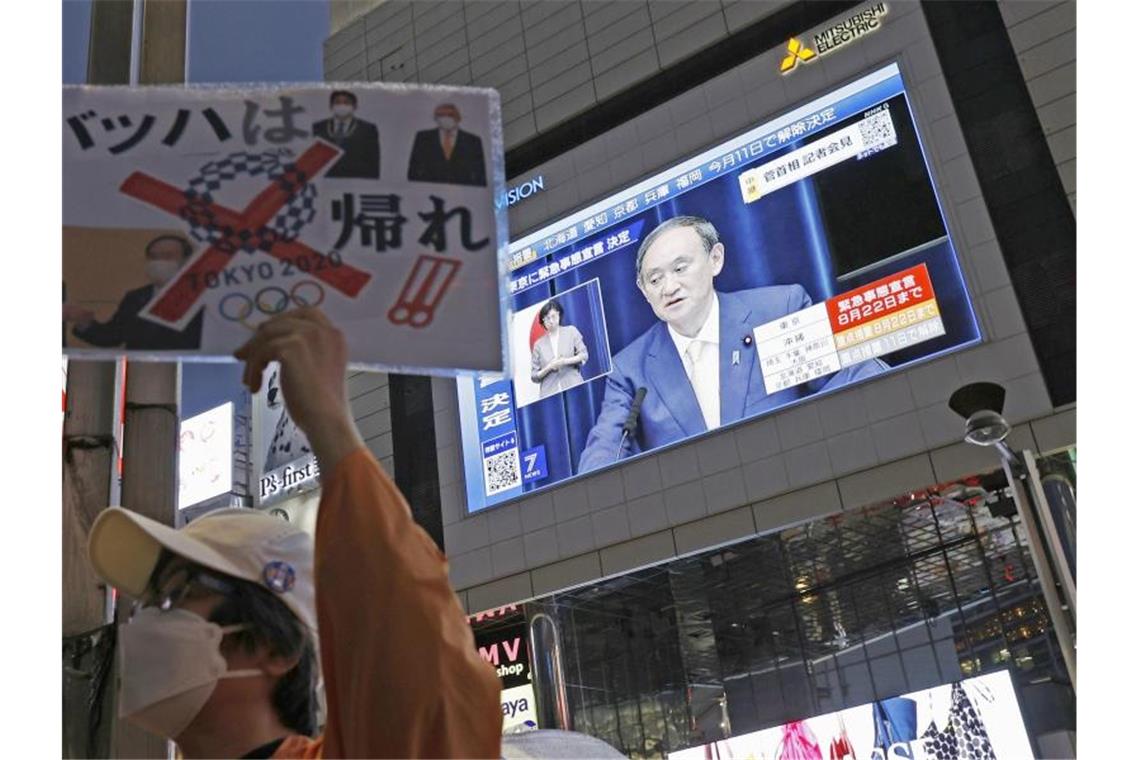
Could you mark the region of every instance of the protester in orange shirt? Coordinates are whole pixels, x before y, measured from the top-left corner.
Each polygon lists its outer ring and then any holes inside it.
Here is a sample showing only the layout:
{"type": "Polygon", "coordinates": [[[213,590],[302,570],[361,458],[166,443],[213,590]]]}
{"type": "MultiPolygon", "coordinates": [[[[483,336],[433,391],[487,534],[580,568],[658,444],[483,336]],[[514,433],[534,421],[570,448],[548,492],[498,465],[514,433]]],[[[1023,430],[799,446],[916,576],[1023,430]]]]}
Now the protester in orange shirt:
{"type": "Polygon", "coordinates": [[[323,474],[314,552],[309,536],[288,523],[252,510],[219,510],[176,530],[117,507],[103,511],[90,532],[90,557],[97,572],[110,583],[140,600],[135,615],[120,631],[122,679],[119,713],[145,728],[174,740],[184,757],[499,757],[501,727],[500,684],[492,668],[479,657],[463,612],[449,584],[445,558],[425,532],[413,522],[406,501],[363,444],[349,411],[345,384],[346,350],[343,335],[316,309],[302,309],[268,320],[234,356],[246,362],[244,381],[253,392],[259,389],[267,363],[280,362],[282,389],[289,413],[309,438],[323,474]],[[317,638],[328,706],[324,730],[316,739],[317,638]]]}

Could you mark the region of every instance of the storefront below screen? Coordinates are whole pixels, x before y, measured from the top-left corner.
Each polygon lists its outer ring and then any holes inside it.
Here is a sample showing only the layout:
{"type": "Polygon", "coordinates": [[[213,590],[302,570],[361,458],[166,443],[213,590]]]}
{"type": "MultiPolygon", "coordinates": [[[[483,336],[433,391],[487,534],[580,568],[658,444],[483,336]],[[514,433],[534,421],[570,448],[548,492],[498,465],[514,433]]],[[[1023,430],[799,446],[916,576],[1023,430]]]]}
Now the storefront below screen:
{"type": "MultiPolygon", "coordinates": [[[[481,653],[503,676],[504,730],[526,728],[519,705],[539,702],[536,721],[539,728],[557,728],[545,706],[558,698],[545,673],[530,680],[531,663],[560,659],[570,729],[600,738],[631,758],[869,758],[873,760],[964,757],[967,745],[984,757],[1008,760],[1065,755],[1075,743],[1075,693],[1064,666],[1018,514],[1002,470],[931,485],[891,499],[567,591],[470,617],[481,653]],[[541,615],[555,622],[561,654],[527,653],[527,624],[541,615]]],[[[1075,449],[1036,459],[1048,485],[1050,506],[1075,547],[1075,449]]]]}

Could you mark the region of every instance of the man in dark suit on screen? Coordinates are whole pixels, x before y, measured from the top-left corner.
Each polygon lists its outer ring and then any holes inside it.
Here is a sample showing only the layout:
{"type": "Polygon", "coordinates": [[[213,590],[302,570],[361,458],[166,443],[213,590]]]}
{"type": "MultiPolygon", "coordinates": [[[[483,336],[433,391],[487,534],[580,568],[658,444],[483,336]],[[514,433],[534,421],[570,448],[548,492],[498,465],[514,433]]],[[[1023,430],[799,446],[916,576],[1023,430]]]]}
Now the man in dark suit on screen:
{"type": "Polygon", "coordinates": [[[197,350],[201,342],[203,315],[201,310],[183,330],[172,329],[140,316],[159,290],[174,278],[186,263],[193,251],[191,244],[184,238],[174,235],[162,235],[153,239],[146,247],[145,271],[150,284],[127,292],[111,318],[106,322],[96,322],[94,313],[88,309],[67,303],[63,307],[63,320],[73,324],[73,335],[91,345],[103,348],[121,348],[134,351],[169,350],[197,350]]]}
{"type": "Polygon", "coordinates": [[[613,370],[607,377],[601,410],[580,457],[578,472],[583,472],[720,427],[810,395],[884,372],[889,367],[875,358],[801,385],[767,394],[752,334],[753,328],[810,307],[813,301],[799,284],[768,286],[733,292],[716,291],[713,280],[724,267],[725,249],[713,224],[695,216],[677,216],[662,223],[641,242],[636,261],[637,286],[660,320],[613,357],[613,370]],[[646,389],[635,431],[623,444],[622,432],[637,392],[646,389]]]}
{"type": "Polygon", "coordinates": [[[408,180],[477,186],[486,186],[486,179],[482,143],[480,137],[457,128],[462,116],[454,104],[446,103],[438,106],[433,112],[438,128],[417,132],[413,146],[408,171],[408,180]]]}
{"type": "Polygon", "coordinates": [[[323,176],[329,178],[380,179],[380,147],[378,129],[374,124],[355,117],[357,98],[353,92],[335,89],[330,96],[330,105],[332,117],[312,124],[314,135],[334,144],[343,150],[344,154],[323,176]]]}

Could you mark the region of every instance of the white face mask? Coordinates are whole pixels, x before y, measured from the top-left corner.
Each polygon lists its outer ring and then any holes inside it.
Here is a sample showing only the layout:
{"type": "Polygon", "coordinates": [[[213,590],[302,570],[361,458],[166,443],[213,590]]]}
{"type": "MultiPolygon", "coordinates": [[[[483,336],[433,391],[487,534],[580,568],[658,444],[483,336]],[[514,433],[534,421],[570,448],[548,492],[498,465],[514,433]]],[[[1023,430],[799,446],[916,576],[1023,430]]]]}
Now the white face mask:
{"type": "Polygon", "coordinates": [[[448,131],[455,129],[457,125],[457,120],[451,117],[441,117],[437,119],[438,126],[442,129],[448,131]]]}
{"type": "Polygon", "coordinates": [[[244,625],[222,627],[186,610],[175,609],[164,611],[151,607],[140,610],[130,622],[119,627],[119,654],[121,686],[119,698],[119,716],[151,732],[170,739],[177,738],[201,711],[221,678],[264,676],[265,672],[255,669],[229,671],[220,649],[223,634],[245,629],[244,625]]]}
{"type": "Polygon", "coordinates": [[[180,262],[162,259],[155,259],[151,260],[147,260],[145,268],[147,277],[154,283],[161,286],[173,279],[182,266],[180,262]]]}
{"type": "Polygon", "coordinates": [[[332,107],[332,111],[335,117],[342,119],[346,119],[352,116],[354,112],[354,106],[343,104],[337,104],[332,107]]]}

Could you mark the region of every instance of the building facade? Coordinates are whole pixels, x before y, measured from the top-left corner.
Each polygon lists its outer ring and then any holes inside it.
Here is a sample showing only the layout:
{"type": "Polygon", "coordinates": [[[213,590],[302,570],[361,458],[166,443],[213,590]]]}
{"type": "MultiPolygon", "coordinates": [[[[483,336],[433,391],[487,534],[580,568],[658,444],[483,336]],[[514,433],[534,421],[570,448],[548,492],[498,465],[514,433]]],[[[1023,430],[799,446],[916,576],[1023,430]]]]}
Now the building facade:
{"type": "MultiPolygon", "coordinates": [[[[963,421],[946,406],[955,388],[986,380],[1004,386],[1011,447],[1043,455],[1075,448],[1075,2],[936,3],[583,1],[485,2],[383,2],[333,3],[332,32],[324,48],[328,81],[428,82],[494,87],[501,95],[508,186],[531,188],[509,211],[512,240],[526,235],[887,64],[897,64],[982,337],[977,344],[798,405],[755,417],[480,511],[468,503],[457,384],[451,380],[418,381],[363,374],[350,379],[354,408],[376,453],[418,464],[402,485],[424,521],[438,521],[455,588],[470,613],[528,602],[531,608],[579,609],[597,593],[626,612],[601,609],[582,629],[561,617],[567,643],[593,626],[593,638],[610,636],[605,620],[625,620],[629,641],[653,640],[651,618],[678,602],[718,607],[716,640],[733,641],[732,625],[780,615],[822,632],[801,636],[788,677],[781,661],[762,666],[738,652],[739,668],[709,676],[698,653],[676,646],[655,662],[626,656],[670,683],[636,685],[636,674],[582,674],[577,685],[617,693],[609,702],[569,697],[580,708],[576,724],[631,753],[659,754],[713,738],[900,692],[915,684],[949,681],[986,668],[1010,666],[1011,651],[989,662],[976,629],[998,625],[1010,650],[1010,615],[1037,615],[1036,574],[1014,569],[1017,586],[992,595],[983,581],[970,593],[955,591],[953,620],[913,597],[914,619],[883,621],[896,602],[889,599],[858,631],[862,670],[839,703],[814,691],[810,680],[830,668],[835,682],[850,664],[814,645],[841,636],[828,612],[803,598],[821,596],[818,576],[798,587],[795,555],[805,530],[839,535],[864,523],[895,537],[883,560],[905,575],[922,563],[905,543],[920,522],[969,519],[968,542],[950,549],[945,535],[928,545],[938,552],[971,551],[978,561],[946,570],[944,581],[1006,571],[996,546],[1023,546],[1016,529],[977,518],[985,498],[963,505],[955,518],[940,514],[946,484],[974,487],[1000,464],[993,452],[963,443],[963,421]],[[730,603],[697,593],[721,574],[728,552],[754,557],[752,580],[739,586],[779,606],[729,614],[730,603]],[[876,12],[875,28],[781,72],[794,40],[808,40],[864,11],[876,12]],[[659,695],[683,695],[697,672],[717,686],[712,701],[726,699],[725,727],[696,731],[691,689],[674,704],[659,695]],[[765,553],[791,588],[761,591],[765,553]],[[898,659],[878,668],[874,641],[889,641],[898,659]],[[655,601],[623,602],[614,585],[640,589],[655,601]],[[435,423],[404,434],[394,418],[427,420],[435,423]],[[756,698],[785,682],[789,690],[777,701],[756,698]],[[409,384],[387,403],[382,397],[399,383],[409,384]],[[658,694],[656,708],[638,700],[647,693],[658,694]],[[988,609],[969,607],[989,594],[988,609]]],[[[858,570],[882,577],[885,565],[847,561],[837,595],[859,595],[867,580],[847,577],[858,570]]],[[[1069,728],[1066,705],[1035,711],[1034,736],[1069,728]]],[[[1063,683],[1055,654],[1030,655],[1030,666],[1063,683]]],[[[675,616],[662,625],[676,633],[688,618],[675,616]]],[[[753,649],[777,647],[759,634],[753,649]]],[[[1044,632],[1035,647],[1055,647],[1044,632]]]]}

